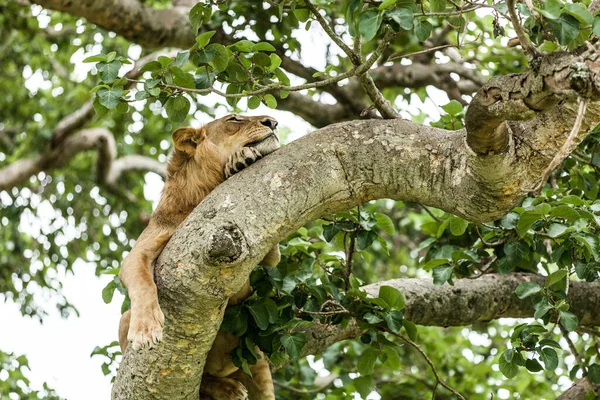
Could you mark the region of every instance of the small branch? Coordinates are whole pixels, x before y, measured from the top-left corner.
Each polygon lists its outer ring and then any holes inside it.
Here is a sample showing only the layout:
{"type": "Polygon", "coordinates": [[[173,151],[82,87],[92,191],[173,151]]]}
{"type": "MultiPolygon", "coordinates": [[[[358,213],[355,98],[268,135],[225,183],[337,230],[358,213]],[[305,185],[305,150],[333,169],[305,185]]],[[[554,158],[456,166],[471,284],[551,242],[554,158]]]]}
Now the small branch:
{"type": "Polygon", "coordinates": [[[560,323],[558,324],[557,324],[563,336],[563,337],[567,343],[571,353],[572,353],[576,360],[576,361],[580,366],[583,372],[586,373],[587,369],[583,362],[583,360],[580,354],[572,341],[569,337],[569,333],[560,323]]]}
{"type": "Polygon", "coordinates": [[[385,333],[386,332],[401,339],[418,351],[425,360],[430,367],[436,379],[438,384],[442,386],[451,392],[460,399],[466,400],[460,393],[451,387],[441,379],[434,364],[421,347],[406,336],[398,333],[393,332],[389,329],[385,329],[385,333]]]}
{"type": "Polygon", "coordinates": [[[539,53],[535,47],[533,47],[527,38],[520,24],[519,20],[514,4],[514,0],[506,0],[506,3],[512,24],[515,31],[518,37],[520,43],[523,49],[530,55],[534,57],[539,56],[539,53]]]}
{"type": "Polygon", "coordinates": [[[277,386],[283,389],[288,390],[295,393],[304,394],[318,393],[322,391],[331,385],[335,380],[340,377],[336,374],[333,373],[323,379],[324,383],[317,387],[313,389],[301,389],[286,385],[276,381],[273,382],[275,386],[277,386]]]}
{"type": "Polygon", "coordinates": [[[446,45],[442,45],[433,47],[419,51],[403,54],[395,54],[391,55],[388,59],[388,61],[393,61],[398,59],[411,57],[416,55],[423,54],[449,47],[458,47],[458,45],[454,44],[444,44],[446,45]]]}
{"type": "Polygon", "coordinates": [[[319,12],[309,0],[305,0],[305,3],[308,8],[315,17],[323,29],[332,40],[337,44],[340,49],[344,51],[354,65],[357,66],[361,64],[361,59],[360,54],[356,54],[332,29],[327,22],[319,12]]]}
{"type": "Polygon", "coordinates": [[[550,174],[563,159],[568,156],[570,151],[574,145],[574,141],[580,130],[585,113],[587,104],[587,100],[580,97],[579,102],[577,116],[572,129],[565,142],[558,152],[555,155],[550,163],[544,171],[541,179],[537,186],[529,191],[539,194],[550,174]]]}

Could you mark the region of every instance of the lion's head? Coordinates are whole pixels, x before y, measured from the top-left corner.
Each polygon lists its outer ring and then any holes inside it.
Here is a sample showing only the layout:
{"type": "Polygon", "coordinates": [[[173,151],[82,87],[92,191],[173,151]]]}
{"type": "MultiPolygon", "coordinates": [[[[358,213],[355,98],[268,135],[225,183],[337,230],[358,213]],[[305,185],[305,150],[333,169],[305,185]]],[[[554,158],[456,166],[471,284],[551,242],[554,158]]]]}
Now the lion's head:
{"type": "Polygon", "coordinates": [[[274,118],[267,116],[252,116],[248,117],[235,114],[231,114],[207,124],[198,129],[192,128],[181,128],[173,133],[173,141],[175,149],[172,160],[169,166],[169,177],[185,166],[187,162],[192,161],[196,164],[213,171],[217,169],[222,172],[224,178],[228,177],[249,165],[258,159],[276,150],[279,146],[277,131],[278,122],[274,118]]]}

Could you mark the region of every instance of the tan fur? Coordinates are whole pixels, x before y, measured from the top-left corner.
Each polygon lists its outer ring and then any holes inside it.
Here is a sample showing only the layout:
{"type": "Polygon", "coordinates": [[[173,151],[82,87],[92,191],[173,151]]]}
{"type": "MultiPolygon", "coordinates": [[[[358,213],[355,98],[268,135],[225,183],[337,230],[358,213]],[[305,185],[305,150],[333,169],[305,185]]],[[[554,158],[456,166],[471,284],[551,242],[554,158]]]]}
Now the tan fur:
{"type": "MultiPolygon", "coordinates": [[[[149,346],[161,340],[164,317],[159,305],[156,286],[153,279],[154,271],[154,262],[179,225],[209,192],[231,175],[277,148],[279,144],[276,134],[277,121],[267,116],[249,117],[230,115],[214,121],[199,129],[183,128],[173,132],[174,151],[168,165],[168,175],[160,202],[147,227],[141,234],[132,250],[123,262],[119,277],[128,290],[132,309],[122,315],[119,330],[119,343],[124,353],[129,341],[135,350],[141,346],[149,346]]],[[[219,332],[207,358],[201,392],[218,400],[247,399],[248,391],[252,400],[274,400],[274,390],[268,363],[264,357],[253,367],[254,379],[241,375],[231,361],[230,353],[238,344],[237,337],[219,332]]],[[[253,293],[248,281],[244,287],[230,299],[231,305],[241,301],[253,293]]],[[[264,259],[261,265],[274,266],[279,262],[279,250],[277,246],[264,259]]]]}

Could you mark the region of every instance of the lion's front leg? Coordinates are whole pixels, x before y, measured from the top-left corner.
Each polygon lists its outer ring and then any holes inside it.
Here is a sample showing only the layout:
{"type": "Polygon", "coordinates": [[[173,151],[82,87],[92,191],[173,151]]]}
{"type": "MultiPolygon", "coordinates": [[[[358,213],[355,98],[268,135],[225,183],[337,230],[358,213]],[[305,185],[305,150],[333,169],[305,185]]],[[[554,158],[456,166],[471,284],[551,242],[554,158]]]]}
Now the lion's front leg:
{"type": "Polygon", "coordinates": [[[243,147],[243,148],[232,154],[229,158],[225,166],[224,171],[225,177],[226,179],[230,177],[236,173],[247,167],[262,157],[261,153],[253,147],[243,147]]]}
{"type": "Polygon", "coordinates": [[[280,262],[281,256],[280,252],[279,245],[277,244],[267,253],[263,259],[259,264],[260,265],[268,267],[275,267],[280,262]]]}

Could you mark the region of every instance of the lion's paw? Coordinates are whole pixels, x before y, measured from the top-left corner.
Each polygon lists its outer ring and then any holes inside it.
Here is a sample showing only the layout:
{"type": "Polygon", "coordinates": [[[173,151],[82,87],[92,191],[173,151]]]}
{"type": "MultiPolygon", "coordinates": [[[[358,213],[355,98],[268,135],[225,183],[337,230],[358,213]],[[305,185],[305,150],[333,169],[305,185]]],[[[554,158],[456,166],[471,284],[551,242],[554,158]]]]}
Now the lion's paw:
{"type": "Polygon", "coordinates": [[[150,347],[162,340],[164,319],[164,316],[157,301],[156,303],[139,311],[132,309],[130,325],[127,338],[131,343],[134,350],[144,347],[150,347]]]}
{"type": "Polygon", "coordinates": [[[225,177],[228,178],[238,172],[247,167],[262,157],[261,153],[256,149],[252,147],[244,147],[231,155],[225,167],[225,177]]]}
{"type": "Polygon", "coordinates": [[[224,378],[220,380],[219,385],[218,393],[214,393],[213,396],[215,399],[222,400],[248,400],[248,392],[245,386],[240,382],[233,379],[224,378]]]}

